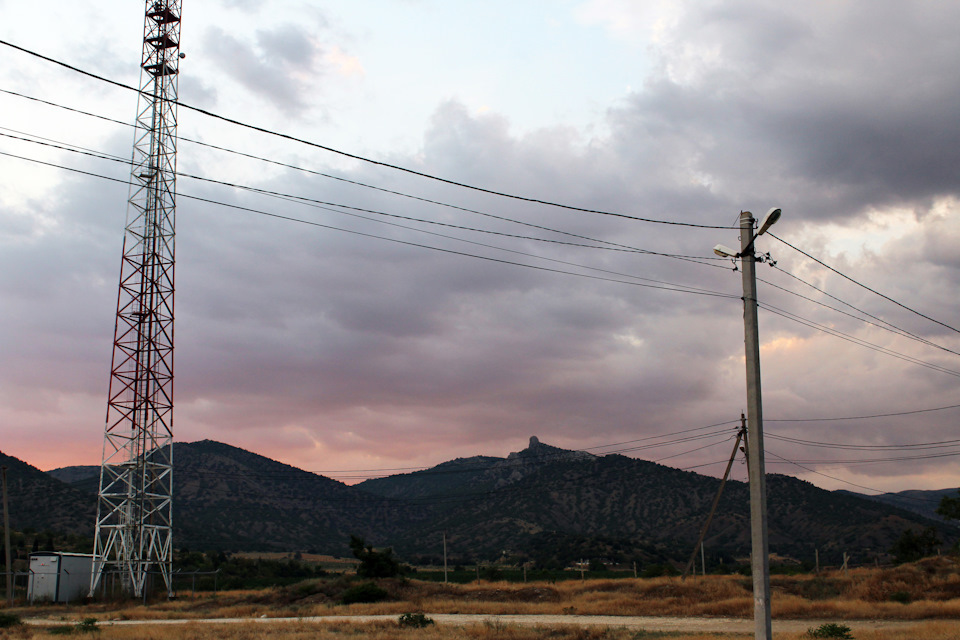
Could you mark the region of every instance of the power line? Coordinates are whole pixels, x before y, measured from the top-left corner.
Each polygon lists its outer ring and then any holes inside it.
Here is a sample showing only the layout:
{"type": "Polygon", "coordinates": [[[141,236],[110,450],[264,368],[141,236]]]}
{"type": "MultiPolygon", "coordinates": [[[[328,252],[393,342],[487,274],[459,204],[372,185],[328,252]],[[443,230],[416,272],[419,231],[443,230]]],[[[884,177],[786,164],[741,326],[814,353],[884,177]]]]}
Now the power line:
{"type": "MultiPolygon", "coordinates": [[[[693,256],[666,253],[643,249],[578,234],[465,207],[401,192],[279,161],[178,135],[178,140],[271,164],[365,188],[448,208],[491,218],[601,244],[608,247],[589,247],[600,249],[613,247],[609,250],[620,250],[648,255],[660,256],[683,260],[712,267],[723,268],[703,261],[721,261],[726,259],[713,256],[693,256]]],[[[0,88],[0,93],[4,93],[51,106],[133,128],[133,125],[115,119],[0,88]]],[[[537,238],[529,238],[522,236],[513,236],[517,237],[547,242],[558,242],[537,238]]],[[[569,243],[573,246],[590,246],[569,243]]],[[[437,222],[426,221],[432,224],[442,224],[437,222]]],[[[76,147],[63,142],[59,144],[76,147]]],[[[95,155],[102,152],[90,151],[95,155]]],[[[49,139],[33,136],[45,140],[49,139]]]]}
{"type": "Polygon", "coordinates": [[[819,472],[803,465],[783,457],[767,449],[764,452],[775,457],[786,463],[794,465],[811,473],[844,483],[856,487],[881,494],[886,493],[885,491],[861,485],[833,476],[819,472]]]}
{"type": "Polygon", "coordinates": [[[872,458],[866,459],[862,458],[842,459],[816,459],[800,460],[800,462],[807,464],[829,464],[852,465],[869,464],[889,462],[898,462],[942,458],[960,456],[960,451],[953,451],[946,453],[936,453],[907,456],[892,456],[880,458],[872,458]]]}
{"type": "MultiPolygon", "coordinates": [[[[302,144],[355,160],[417,176],[453,186],[500,197],[574,211],[615,217],[650,223],[705,229],[727,229],[727,226],[709,225],[649,218],[558,203],[530,197],[516,195],[476,186],[448,179],[336,149],[331,147],[217,114],[204,109],[177,101],[176,105],[212,118],[244,128],[302,144]]],[[[104,77],[0,39],[1,44],[91,78],[131,91],[138,92],[136,88],[104,77]]]]}
{"type": "MultiPolygon", "coordinates": [[[[720,430],[698,436],[677,438],[640,447],[627,448],[595,455],[588,453],[586,449],[553,451],[542,453],[527,453],[515,458],[505,458],[493,457],[489,460],[467,463],[460,462],[455,466],[449,465],[450,461],[430,467],[413,467],[333,470],[305,470],[294,467],[269,473],[256,473],[256,477],[281,477],[303,473],[316,474],[335,479],[370,479],[388,477],[393,477],[397,475],[423,477],[438,475],[453,475],[491,471],[498,471],[525,466],[532,462],[539,464],[551,464],[555,462],[567,462],[584,460],[636,451],[664,448],[672,445],[722,436],[720,440],[702,447],[650,461],[657,462],[712,446],[729,438],[731,434],[726,430],[720,430]],[[401,474],[379,473],[389,471],[410,471],[411,473],[401,474]]],[[[666,438],[694,430],[686,430],[652,437],[666,438]]],[[[249,474],[237,474],[238,477],[249,474]]]]}
{"type": "MultiPolygon", "coordinates": [[[[522,263],[413,242],[334,226],[234,204],[226,203],[208,198],[179,193],[179,197],[264,216],[315,227],[338,231],[364,237],[377,239],[403,245],[427,249],[439,252],[541,271],[660,290],[679,292],[715,297],[734,299],[739,296],[697,288],[687,285],[650,281],[656,283],[629,281],[522,263]]],[[[124,184],[128,184],[128,181],[6,152],[0,151],[1,155],[124,184]]],[[[642,280],[649,280],[642,277],[622,274],[626,277],[642,280]]],[[[559,262],[554,259],[532,256],[544,260],[559,262]]],[[[602,271],[596,268],[583,266],[588,269],[602,271]]],[[[474,244],[482,244],[465,240],[461,240],[474,244]]],[[[508,249],[500,250],[513,251],[508,249]]]]}
{"type": "Polygon", "coordinates": [[[740,419],[716,423],[702,427],[687,429],[666,434],[655,435],[637,439],[605,445],[599,445],[583,449],[583,451],[590,451],[596,449],[618,446],[660,438],[672,435],[676,435],[718,427],[725,426],[732,424],[740,424],[740,419]]]}
{"type": "Polygon", "coordinates": [[[960,330],[924,314],[858,281],[830,266],[806,252],[800,249],[770,232],[770,235],[784,244],[852,283],[883,298],[888,301],[912,313],[959,334],[960,330]]]}
{"type": "MultiPolygon", "coordinates": [[[[99,119],[134,129],[134,125],[117,119],[86,111],[32,96],[9,90],[0,88],[0,93],[6,94],[54,107],[79,114],[99,119]]],[[[178,139],[183,140],[183,138],[178,139]]]]}
{"type": "MultiPolygon", "coordinates": [[[[725,268],[705,261],[723,260],[715,257],[683,255],[642,249],[535,224],[386,189],[256,156],[193,140],[197,144],[278,165],[380,191],[520,225],[602,244],[607,246],[598,246],[508,233],[406,216],[284,193],[179,172],[175,175],[304,203],[314,203],[340,207],[395,218],[481,233],[545,243],[601,250],[614,251],[671,258],[716,268],[725,268]]],[[[130,164],[130,160],[102,152],[24,132],[1,127],[1,129],[31,137],[25,138],[7,134],[0,134],[5,137],[121,163],[130,164]]],[[[181,137],[180,141],[191,141],[181,137]]]]}
{"type": "Polygon", "coordinates": [[[876,323],[798,293],[758,277],[757,280],[767,285],[841,314],[869,325],[941,350],[959,356],[960,352],[948,348],[905,330],[864,311],[819,289],[788,272],[781,270],[780,271],[810,286],[824,294],[876,320],[883,324],[876,323]]]}
{"type": "Polygon", "coordinates": [[[769,312],[830,335],[877,352],[953,376],[960,377],[960,372],[945,368],[880,346],[819,324],[813,321],[765,303],[759,302],[759,307],[769,312]]]}
{"type": "Polygon", "coordinates": [[[774,262],[770,265],[779,272],[784,274],[796,280],[810,288],[864,315],[885,325],[891,330],[905,336],[910,337],[929,345],[953,353],[957,353],[898,326],[892,323],[855,306],[848,302],[830,294],[796,275],[779,267],[774,262]]]}
{"type": "Polygon", "coordinates": [[[887,445],[866,445],[846,443],[834,443],[808,440],[786,436],[770,434],[771,438],[787,442],[818,448],[871,451],[900,450],[946,449],[960,446],[960,439],[931,442],[887,445]]]}
{"type": "Polygon", "coordinates": [[[960,408],[960,404],[939,407],[896,412],[857,416],[821,418],[781,419],[774,419],[764,418],[764,422],[807,422],[830,421],[838,421],[868,419],[876,418],[908,415],[945,410],[949,409],[960,408]]]}

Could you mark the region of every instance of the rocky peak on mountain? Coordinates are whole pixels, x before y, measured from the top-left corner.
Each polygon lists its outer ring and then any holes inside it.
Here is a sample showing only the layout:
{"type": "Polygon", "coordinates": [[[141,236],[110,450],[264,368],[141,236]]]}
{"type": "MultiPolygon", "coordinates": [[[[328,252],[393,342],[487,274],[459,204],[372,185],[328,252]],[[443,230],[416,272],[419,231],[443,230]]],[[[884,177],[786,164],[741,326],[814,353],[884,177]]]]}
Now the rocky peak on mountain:
{"type": "Polygon", "coordinates": [[[542,443],[537,436],[531,436],[529,442],[528,447],[522,451],[510,453],[506,460],[514,460],[523,459],[542,464],[559,461],[580,460],[585,460],[597,457],[584,451],[568,450],[542,443]]]}
{"type": "Polygon", "coordinates": [[[494,466],[494,470],[498,476],[496,486],[501,487],[518,481],[536,469],[542,466],[560,462],[584,461],[594,459],[596,456],[583,451],[568,450],[542,443],[537,436],[531,436],[527,448],[521,451],[510,453],[507,458],[494,466]]]}

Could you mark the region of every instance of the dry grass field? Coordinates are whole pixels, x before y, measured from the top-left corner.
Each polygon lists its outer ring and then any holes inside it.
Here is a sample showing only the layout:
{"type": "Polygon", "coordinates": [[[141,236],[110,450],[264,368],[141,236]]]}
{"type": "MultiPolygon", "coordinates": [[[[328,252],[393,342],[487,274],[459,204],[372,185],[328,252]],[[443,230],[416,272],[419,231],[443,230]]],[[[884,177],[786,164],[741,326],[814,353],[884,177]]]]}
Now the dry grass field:
{"type": "MultiPolygon", "coordinates": [[[[753,633],[695,633],[650,631],[609,627],[584,627],[572,625],[544,626],[525,626],[495,623],[433,626],[422,629],[402,629],[394,621],[369,623],[320,623],[296,622],[268,625],[253,622],[229,625],[190,624],[181,626],[144,625],[133,627],[104,626],[89,634],[74,630],[69,635],[101,640],[349,640],[361,638],[368,640],[452,640],[456,639],[479,640],[651,640],[661,638],[680,640],[747,640],[753,637],[753,633]]],[[[960,636],[960,628],[955,622],[922,622],[905,628],[856,631],[854,640],[957,640],[960,636]]],[[[30,640],[50,640],[64,637],[65,633],[57,628],[24,627],[0,630],[0,638],[20,638],[30,640]]],[[[777,640],[812,640],[806,632],[777,632],[777,640]]]]}
{"type": "MultiPolygon", "coordinates": [[[[348,580],[310,580],[294,585],[261,590],[224,592],[161,602],[152,605],[99,603],[82,606],[50,606],[13,609],[23,618],[40,617],[75,625],[80,619],[139,620],[288,617],[293,618],[371,614],[397,616],[407,612],[446,613],[717,617],[750,618],[753,612],[749,578],[741,576],[707,576],[682,581],[678,578],[595,580],[521,584],[483,582],[466,585],[448,585],[407,580],[378,581],[389,597],[382,602],[345,605],[339,602],[348,580]]],[[[772,603],[774,619],[849,621],[864,620],[915,621],[910,627],[857,631],[856,640],[960,640],[960,559],[943,557],[887,569],[860,569],[815,575],[772,577],[772,603]]],[[[495,623],[454,626],[446,624],[419,629],[400,628],[395,618],[367,623],[353,623],[296,621],[272,625],[254,622],[226,625],[194,624],[175,626],[99,626],[98,638],[232,638],[275,638],[279,640],[306,638],[500,638],[522,640],[528,638],[635,639],[663,637],[678,638],[712,637],[663,632],[563,625],[544,628],[495,623]]],[[[0,629],[1,638],[40,638],[67,633],[39,627],[0,629]]],[[[778,638],[801,638],[803,632],[778,634],[778,638]]],[[[730,637],[749,637],[753,634],[723,634],[730,637]]]]}

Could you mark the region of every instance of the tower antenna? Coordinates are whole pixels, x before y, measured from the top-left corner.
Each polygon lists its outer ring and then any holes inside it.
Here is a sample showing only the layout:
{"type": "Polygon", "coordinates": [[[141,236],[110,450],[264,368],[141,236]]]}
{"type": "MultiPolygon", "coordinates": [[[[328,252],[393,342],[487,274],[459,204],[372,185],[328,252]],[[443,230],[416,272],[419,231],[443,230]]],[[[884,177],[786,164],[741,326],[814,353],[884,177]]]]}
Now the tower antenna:
{"type": "Polygon", "coordinates": [[[90,595],[94,594],[105,572],[118,574],[125,595],[142,597],[150,573],[161,574],[169,596],[172,592],[172,486],[174,301],[174,250],[177,84],[182,0],[146,0],[140,91],[135,128],[132,170],[122,258],[100,480],[90,595]]]}

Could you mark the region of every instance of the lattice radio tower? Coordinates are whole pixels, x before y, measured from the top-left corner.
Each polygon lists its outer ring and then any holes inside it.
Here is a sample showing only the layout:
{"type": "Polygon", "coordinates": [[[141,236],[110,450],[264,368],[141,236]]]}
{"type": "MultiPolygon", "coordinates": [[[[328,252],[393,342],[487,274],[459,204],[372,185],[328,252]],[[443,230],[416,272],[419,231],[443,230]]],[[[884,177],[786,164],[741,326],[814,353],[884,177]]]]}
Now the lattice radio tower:
{"type": "Polygon", "coordinates": [[[182,0],[146,0],[140,91],[134,139],[131,185],[124,240],[103,451],[90,594],[94,594],[104,574],[118,575],[125,594],[142,597],[149,574],[161,574],[168,592],[172,596],[172,459],[174,310],[174,250],[177,84],[182,0]]]}

